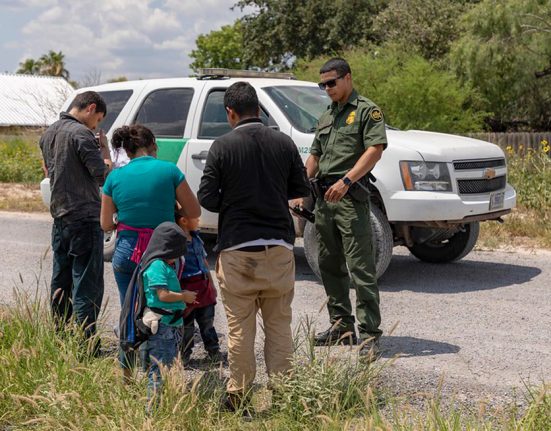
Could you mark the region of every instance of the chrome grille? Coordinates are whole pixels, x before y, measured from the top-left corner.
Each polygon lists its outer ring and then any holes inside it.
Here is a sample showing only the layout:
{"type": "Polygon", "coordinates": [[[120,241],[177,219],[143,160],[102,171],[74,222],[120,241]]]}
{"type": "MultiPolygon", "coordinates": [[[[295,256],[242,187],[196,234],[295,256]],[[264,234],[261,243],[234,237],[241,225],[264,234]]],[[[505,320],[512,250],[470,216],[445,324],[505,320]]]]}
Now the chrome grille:
{"type": "Polygon", "coordinates": [[[506,188],[506,176],[500,176],[490,179],[463,179],[457,181],[460,194],[469,194],[486,193],[506,188]]]}
{"type": "Polygon", "coordinates": [[[454,170],[465,170],[482,169],[492,167],[492,168],[499,167],[505,167],[505,161],[504,157],[499,159],[475,160],[467,160],[454,162],[454,170]]]}

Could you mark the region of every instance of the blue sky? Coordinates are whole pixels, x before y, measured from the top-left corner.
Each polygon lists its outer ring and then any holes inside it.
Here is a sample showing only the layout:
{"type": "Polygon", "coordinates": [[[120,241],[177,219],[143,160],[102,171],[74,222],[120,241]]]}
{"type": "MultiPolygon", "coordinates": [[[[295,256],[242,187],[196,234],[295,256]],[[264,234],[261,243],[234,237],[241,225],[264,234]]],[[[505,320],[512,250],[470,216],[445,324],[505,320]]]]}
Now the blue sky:
{"type": "Polygon", "coordinates": [[[81,81],[99,79],[103,81],[123,75],[131,79],[160,77],[187,76],[191,59],[187,56],[195,46],[195,40],[199,34],[206,33],[232,23],[241,15],[240,10],[229,10],[236,0],[0,0],[0,72],[15,72],[20,62],[27,58],[37,58],[50,50],[61,51],[65,54],[66,66],[74,80],[81,81]]]}

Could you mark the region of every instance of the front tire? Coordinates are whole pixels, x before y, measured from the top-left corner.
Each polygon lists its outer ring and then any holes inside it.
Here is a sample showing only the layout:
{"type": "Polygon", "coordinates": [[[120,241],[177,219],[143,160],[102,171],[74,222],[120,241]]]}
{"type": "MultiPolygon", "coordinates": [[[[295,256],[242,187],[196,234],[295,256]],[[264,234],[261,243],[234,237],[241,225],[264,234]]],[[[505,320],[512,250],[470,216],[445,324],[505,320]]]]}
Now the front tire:
{"type": "Polygon", "coordinates": [[[104,238],[103,257],[105,262],[110,262],[112,259],[115,247],[116,240],[117,234],[116,235],[116,230],[112,231],[106,232],[104,234],[104,238]]]}
{"type": "Polygon", "coordinates": [[[412,254],[421,261],[433,263],[445,263],[459,260],[466,256],[474,247],[478,238],[480,229],[479,222],[472,222],[464,225],[463,229],[459,230],[450,237],[445,239],[439,239],[418,244],[414,244],[412,247],[408,247],[412,254]]]}
{"type": "MultiPolygon", "coordinates": [[[[382,210],[373,204],[370,205],[370,220],[372,231],[372,237],[375,243],[376,257],[376,277],[380,278],[387,269],[392,257],[393,243],[393,234],[387,219],[382,210]]],[[[318,262],[319,248],[316,233],[315,225],[311,223],[306,223],[304,234],[304,246],[305,256],[310,267],[318,279],[322,280],[318,262]]]]}

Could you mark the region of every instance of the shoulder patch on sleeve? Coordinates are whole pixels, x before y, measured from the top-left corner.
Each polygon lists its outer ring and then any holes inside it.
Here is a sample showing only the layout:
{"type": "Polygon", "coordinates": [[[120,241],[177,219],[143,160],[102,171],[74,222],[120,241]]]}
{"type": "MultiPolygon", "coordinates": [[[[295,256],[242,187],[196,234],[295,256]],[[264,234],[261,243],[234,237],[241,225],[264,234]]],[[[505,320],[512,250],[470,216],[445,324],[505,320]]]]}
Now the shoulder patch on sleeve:
{"type": "Polygon", "coordinates": [[[375,108],[371,110],[370,115],[371,119],[376,122],[378,122],[382,121],[383,117],[383,115],[380,109],[376,108],[375,108]]]}

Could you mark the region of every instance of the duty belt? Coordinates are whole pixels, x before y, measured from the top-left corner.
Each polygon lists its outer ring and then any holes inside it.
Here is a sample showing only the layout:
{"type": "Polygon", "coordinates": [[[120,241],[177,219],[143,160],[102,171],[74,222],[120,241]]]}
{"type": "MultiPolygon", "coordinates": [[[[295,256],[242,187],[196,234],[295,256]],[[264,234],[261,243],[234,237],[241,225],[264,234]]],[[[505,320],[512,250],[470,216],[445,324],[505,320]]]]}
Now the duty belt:
{"type": "MultiPolygon", "coordinates": [[[[349,187],[346,195],[359,202],[366,202],[369,198],[369,188],[368,190],[369,181],[376,181],[375,177],[370,172],[368,174],[349,187]]],[[[337,177],[333,176],[327,176],[323,177],[317,178],[310,180],[311,184],[312,193],[315,200],[323,198],[328,189],[342,178],[341,176],[337,177]]]]}
{"type": "Polygon", "coordinates": [[[323,197],[329,188],[341,179],[341,177],[337,177],[325,176],[327,177],[321,177],[311,181],[313,193],[315,198],[323,198],[323,197]]]}

